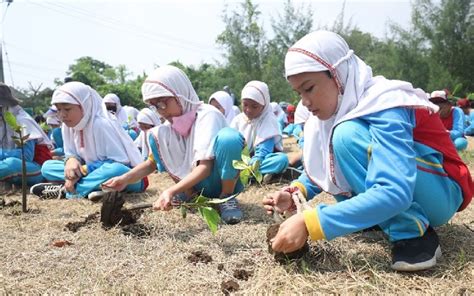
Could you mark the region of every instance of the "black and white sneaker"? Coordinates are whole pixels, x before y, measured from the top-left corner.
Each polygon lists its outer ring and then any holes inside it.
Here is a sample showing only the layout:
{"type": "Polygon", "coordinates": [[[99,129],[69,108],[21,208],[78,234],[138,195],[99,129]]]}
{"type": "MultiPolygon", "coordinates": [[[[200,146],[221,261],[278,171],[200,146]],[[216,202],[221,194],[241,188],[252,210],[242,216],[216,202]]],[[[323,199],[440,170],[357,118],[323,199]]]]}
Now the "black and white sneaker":
{"type": "Polygon", "coordinates": [[[438,237],[434,229],[429,226],[423,237],[402,240],[394,242],[392,248],[392,269],[399,271],[408,271],[408,272],[425,270],[435,266],[438,260],[442,255],[438,237]]]}
{"type": "Polygon", "coordinates": [[[97,202],[101,200],[108,192],[100,191],[94,191],[90,193],[89,193],[87,197],[88,199],[89,200],[93,202],[97,202]]]}
{"type": "Polygon", "coordinates": [[[48,183],[40,183],[36,184],[30,188],[30,193],[35,195],[42,199],[58,199],[65,198],[66,194],[65,188],[62,184],[48,183]]]}

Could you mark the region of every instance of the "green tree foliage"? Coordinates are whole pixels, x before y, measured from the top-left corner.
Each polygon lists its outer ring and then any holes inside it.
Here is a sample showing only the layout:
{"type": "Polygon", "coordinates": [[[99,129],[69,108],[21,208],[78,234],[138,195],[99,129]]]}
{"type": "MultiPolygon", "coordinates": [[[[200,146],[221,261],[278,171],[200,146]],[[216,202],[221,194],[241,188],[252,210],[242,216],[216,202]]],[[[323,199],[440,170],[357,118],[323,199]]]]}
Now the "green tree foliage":
{"type": "Polygon", "coordinates": [[[234,11],[230,14],[224,14],[223,19],[226,26],[224,31],[217,37],[217,43],[221,44],[226,51],[225,56],[227,60],[225,66],[230,77],[226,77],[229,81],[224,85],[228,85],[235,90],[240,91],[247,82],[251,80],[262,80],[262,56],[265,44],[265,34],[263,29],[259,22],[259,17],[261,13],[258,9],[258,6],[253,4],[251,0],[244,0],[239,11],[234,11]]]}
{"type": "Polygon", "coordinates": [[[98,91],[100,95],[104,96],[108,93],[114,93],[119,96],[122,105],[131,105],[140,108],[145,106],[141,99],[141,85],[145,79],[145,74],[139,75],[134,79],[130,80],[131,73],[127,69],[125,65],[120,65],[116,67],[113,67],[103,62],[94,59],[90,57],[82,57],[76,60],[76,63],[70,66],[68,73],[74,81],[80,81],[90,86],[98,91]]]}
{"type": "MultiPolygon", "coordinates": [[[[358,56],[371,66],[374,75],[382,75],[390,79],[398,79],[407,81],[429,92],[433,90],[447,88],[451,90],[457,89],[456,96],[462,97],[474,92],[474,81],[470,78],[474,70],[474,16],[469,17],[470,0],[415,0],[413,4],[412,27],[406,30],[394,24],[389,26],[387,36],[381,39],[360,30],[349,21],[345,23],[344,16],[345,4],[332,26],[323,27],[341,34],[358,56]]],[[[172,64],[182,69],[189,77],[201,100],[206,101],[211,94],[227,85],[232,89],[236,96],[236,105],[239,105],[239,94],[244,85],[251,80],[262,80],[268,84],[273,101],[289,101],[295,103],[298,99],[284,78],[284,58],[288,48],[306,34],[313,30],[313,13],[317,12],[307,6],[295,7],[291,0],[284,0],[281,12],[271,19],[271,32],[267,35],[263,27],[259,8],[250,0],[242,0],[237,9],[232,11],[225,10],[222,17],[225,25],[223,32],[217,36],[217,42],[224,50],[224,59],[222,64],[214,64],[204,63],[197,66],[188,66],[177,61],[172,64]]],[[[83,82],[98,90],[102,96],[110,92],[116,93],[121,99],[123,105],[132,105],[139,108],[143,106],[140,88],[147,74],[143,73],[134,78],[123,64],[115,67],[89,57],[81,57],[70,66],[68,73],[74,80],[83,82]]],[[[41,90],[30,85],[30,89],[24,92],[29,96],[24,101],[23,107],[34,107],[36,112],[44,112],[49,105],[52,89],[41,90]]]]}
{"type": "Polygon", "coordinates": [[[432,0],[417,0],[413,6],[412,22],[415,30],[424,38],[428,50],[427,54],[429,58],[430,68],[430,81],[428,85],[429,89],[441,89],[445,87],[453,89],[456,84],[462,83],[462,92],[466,93],[474,89],[474,82],[471,77],[474,70],[474,27],[472,19],[468,19],[468,15],[470,6],[470,0],[442,0],[439,5],[434,4],[432,0]]]}
{"type": "Polygon", "coordinates": [[[262,79],[268,84],[273,101],[288,101],[293,103],[297,103],[297,97],[287,82],[284,76],[284,61],[285,55],[289,47],[312,30],[312,11],[311,7],[307,6],[294,7],[291,0],[287,0],[284,5],[284,10],[283,14],[278,14],[277,18],[272,20],[272,28],[274,37],[268,42],[263,55],[263,72],[262,79]]]}

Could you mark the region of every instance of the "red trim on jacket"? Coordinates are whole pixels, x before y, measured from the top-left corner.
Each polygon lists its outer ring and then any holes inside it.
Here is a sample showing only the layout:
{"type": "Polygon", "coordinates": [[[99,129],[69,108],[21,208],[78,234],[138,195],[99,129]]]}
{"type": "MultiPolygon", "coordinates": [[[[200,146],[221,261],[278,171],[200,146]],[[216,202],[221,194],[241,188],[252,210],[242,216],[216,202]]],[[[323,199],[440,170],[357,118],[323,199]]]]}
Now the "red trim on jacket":
{"type": "Polygon", "coordinates": [[[472,199],[474,191],[474,186],[471,175],[468,168],[459,156],[449,134],[446,129],[438,114],[434,113],[430,114],[429,110],[423,109],[416,109],[416,126],[413,131],[414,140],[430,147],[438,151],[443,154],[443,167],[447,174],[458,183],[462,190],[463,194],[463,202],[459,208],[458,211],[465,209],[472,199]]]}

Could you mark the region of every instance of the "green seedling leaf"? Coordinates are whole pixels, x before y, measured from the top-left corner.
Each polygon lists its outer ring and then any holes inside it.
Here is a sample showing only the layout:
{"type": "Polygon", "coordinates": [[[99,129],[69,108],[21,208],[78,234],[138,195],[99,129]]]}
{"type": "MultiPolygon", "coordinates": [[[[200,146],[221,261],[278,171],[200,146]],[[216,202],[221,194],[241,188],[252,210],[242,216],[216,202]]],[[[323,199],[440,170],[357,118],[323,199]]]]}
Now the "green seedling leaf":
{"type": "Polygon", "coordinates": [[[220,221],[220,217],[217,211],[211,207],[199,207],[199,212],[207,224],[212,233],[214,234],[217,232],[218,224],[220,221]]]}
{"type": "Polygon", "coordinates": [[[15,135],[13,135],[12,138],[14,140],[20,140],[20,137],[19,137],[15,135]]]}
{"type": "Polygon", "coordinates": [[[51,129],[49,125],[44,122],[40,124],[41,129],[45,131],[46,132],[50,131],[51,129]]]}
{"type": "Polygon", "coordinates": [[[242,161],[237,160],[233,160],[233,162],[232,163],[234,168],[238,170],[243,170],[248,168],[247,164],[242,161]]]}
{"type": "Polygon", "coordinates": [[[256,180],[260,185],[261,181],[262,183],[263,177],[262,173],[258,170],[256,171],[254,171],[254,176],[256,180]]]}
{"type": "Polygon", "coordinates": [[[205,204],[208,200],[209,199],[203,196],[204,195],[200,195],[198,196],[191,202],[197,205],[201,204],[205,204]]]}
{"type": "Polygon", "coordinates": [[[245,169],[240,172],[240,179],[243,185],[246,186],[247,186],[249,179],[249,178],[251,174],[249,170],[250,169],[245,169]]]}
{"type": "Polygon", "coordinates": [[[239,193],[232,195],[228,197],[220,199],[221,198],[219,198],[210,199],[206,202],[211,205],[217,204],[221,204],[226,202],[233,198],[235,198],[238,194],[239,193]]]}
{"type": "Polygon", "coordinates": [[[260,162],[261,161],[257,160],[252,164],[251,169],[254,173],[255,172],[259,171],[260,166],[260,162]]]}
{"type": "Polygon", "coordinates": [[[22,146],[22,142],[20,140],[16,139],[14,141],[17,147],[21,147],[22,146]]]}
{"type": "Polygon", "coordinates": [[[250,157],[250,153],[249,149],[247,145],[246,144],[241,153],[241,155],[244,155],[250,157]]]}
{"type": "Polygon", "coordinates": [[[5,121],[10,127],[12,129],[15,131],[17,131],[21,128],[17,123],[16,117],[10,112],[6,111],[4,116],[5,120],[5,121]]]}
{"type": "Polygon", "coordinates": [[[249,165],[251,160],[250,156],[243,154],[241,155],[242,159],[242,160],[245,164],[249,165]]]}

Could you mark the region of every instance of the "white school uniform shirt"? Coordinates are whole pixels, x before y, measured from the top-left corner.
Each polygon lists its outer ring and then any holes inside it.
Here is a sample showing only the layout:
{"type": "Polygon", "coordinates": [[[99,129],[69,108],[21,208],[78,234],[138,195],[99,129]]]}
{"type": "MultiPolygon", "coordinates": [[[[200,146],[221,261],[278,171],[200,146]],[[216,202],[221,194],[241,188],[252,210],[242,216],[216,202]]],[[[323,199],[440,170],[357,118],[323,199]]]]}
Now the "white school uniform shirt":
{"type": "Polygon", "coordinates": [[[69,103],[81,106],[84,111],[84,115],[80,122],[74,127],[67,127],[63,122],[62,129],[65,155],[75,155],[80,157],[87,163],[93,162],[98,160],[101,161],[108,159],[134,167],[143,161],[138,149],[134,144],[132,140],[118,122],[113,120],[108,117],[108,113],[103,107],[102,100],[99,94],[92,88],[80,82],[70,82],[61,86],[54,91],[52,98],[52,104],[61,103],[69,103]]]}
{"type": "Polygon", "coordinates": [[[277,119],[270,105],[270,96],[267,84],[260,81],[251,81],[246,84],[242,90],[241,97],[243,99],[251,99],[264,106],[262,113],[258,118],[251,120],[243,112],[235,117],[230,126],[238,131],[243,135],[250,150],[251,151],[255,150],[255,147],[266,140],[273,138],[275,143],[275,148],[279,151],[283,151],[282,138],[277,119]]]}
{"type": "Polygon", "coordinates": [[[175,180],[179,180],[185,177],[196,166],[198,161],[203,160],[214,159],[215,155],[213,149],[215,137],[220,130],[227,126],[226,120],[220,111],[212,106],[200,102],[198,97],[189,79],[184,72],[176,67],[167,65],[154,70],[147,78],[142,86],[142,93],[144,101],[154,98],[175,96],[182,108],[183,114],[190,111],[195,110],[197,116],[188,136],[184,137],[179,134],[172,128],[171,123],[167,121],[159,126],[152,129],[151,132],[157,147],[162,162],[166,170],[175,180]]]}
{"type": "Polygon", "coordinates": [[[311,114],[305,125],[305,142],[303,156],[305,160],[305,170],[309,178],[323,190],[332,194],[344,194],[349,195],[351,189],[340,170],[334,162],[334,156],[331,147],[331,140],[334,129],[341,122],[388,109],[398,107],[425,108],[435,113],[439,108],[427,99],[424,91],[420,89],[415,89],[410,83],[396,80],[388,80],[381,76],[372,77],[371,68],[367,65],[350,50],[344,39],[335,33],[321,30],[306,35],[292,46],[288,51],[285,58],[285,65],[286,77],[302,73],[311,72],[329,71],[334,79],[339,90],[338,104],[335,114],[327,120],[323,121],[311,114]]]}

